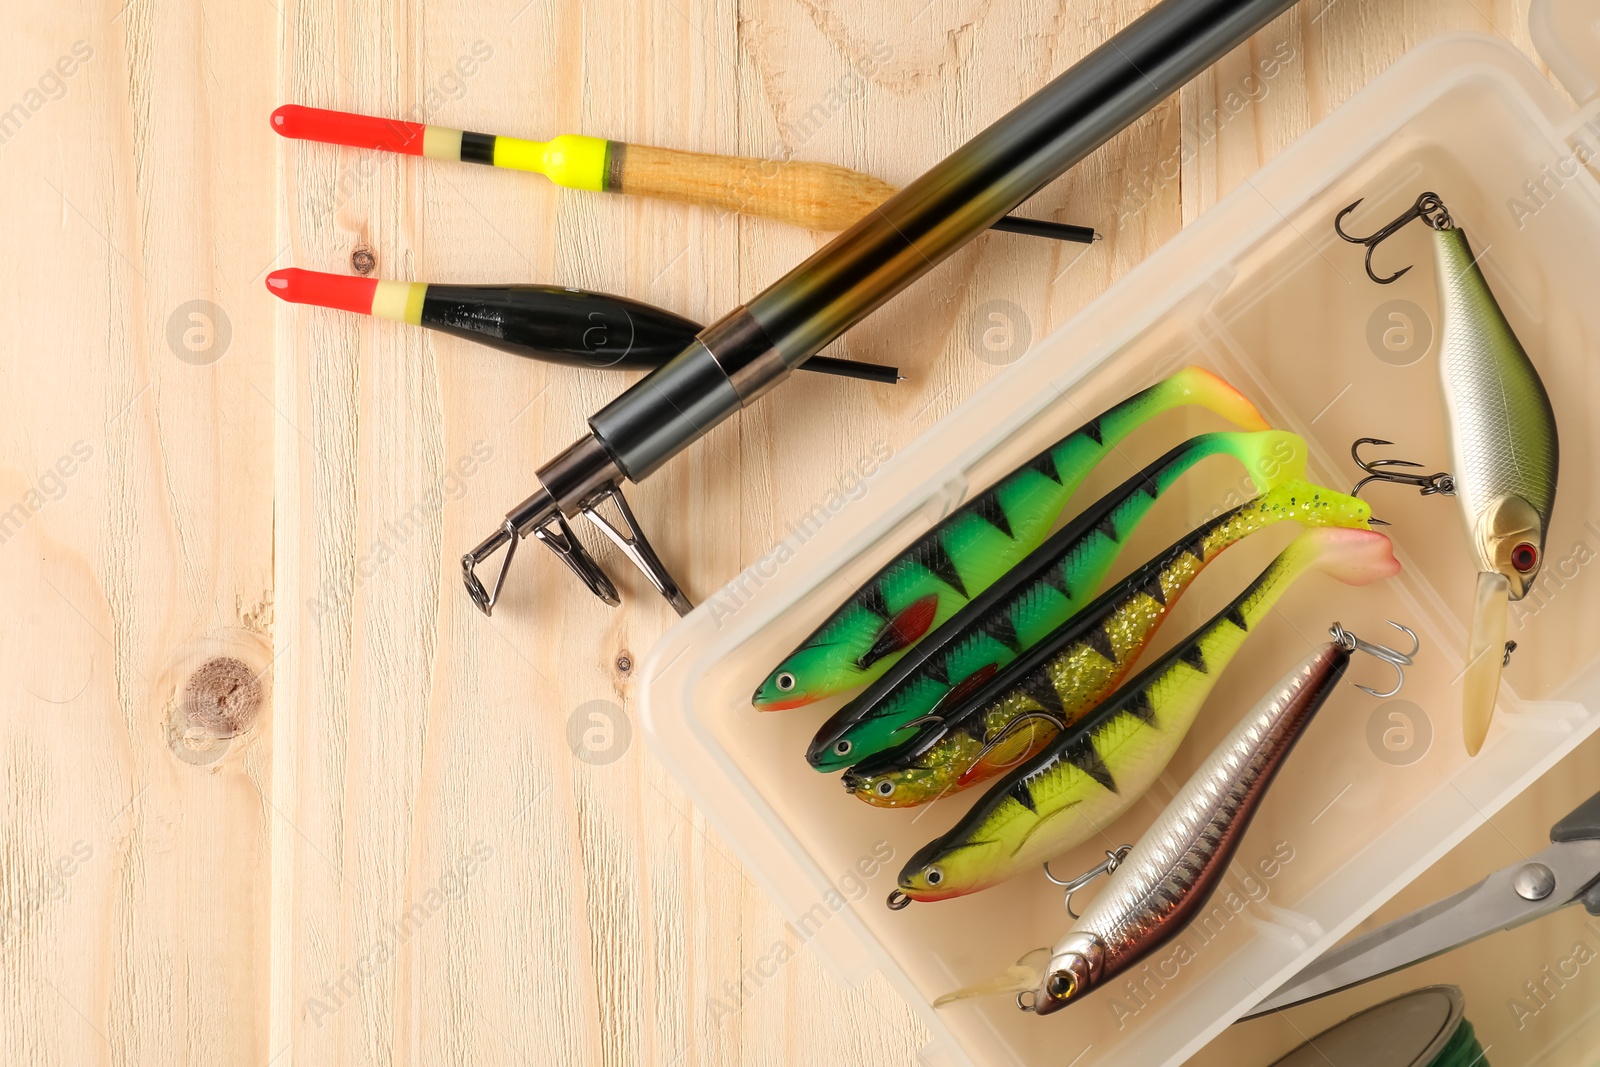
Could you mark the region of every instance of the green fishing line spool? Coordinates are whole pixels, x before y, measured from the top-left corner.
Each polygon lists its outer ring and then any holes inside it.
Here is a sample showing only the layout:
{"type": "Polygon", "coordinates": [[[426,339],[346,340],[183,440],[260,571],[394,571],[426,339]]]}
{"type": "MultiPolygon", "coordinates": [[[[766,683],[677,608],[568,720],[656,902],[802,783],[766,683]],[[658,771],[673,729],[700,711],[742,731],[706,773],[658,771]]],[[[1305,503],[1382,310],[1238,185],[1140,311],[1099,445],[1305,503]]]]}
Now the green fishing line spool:
{"type": "Polygon", "coordinates": [[[1446,984],[1418,989],[1362,1011],[1327,1029],[1274,1063],[1271,1067],[1490,1067],[1470,1022],[1465,1017],[1464,999],[1459,988],[1446,984]]]}

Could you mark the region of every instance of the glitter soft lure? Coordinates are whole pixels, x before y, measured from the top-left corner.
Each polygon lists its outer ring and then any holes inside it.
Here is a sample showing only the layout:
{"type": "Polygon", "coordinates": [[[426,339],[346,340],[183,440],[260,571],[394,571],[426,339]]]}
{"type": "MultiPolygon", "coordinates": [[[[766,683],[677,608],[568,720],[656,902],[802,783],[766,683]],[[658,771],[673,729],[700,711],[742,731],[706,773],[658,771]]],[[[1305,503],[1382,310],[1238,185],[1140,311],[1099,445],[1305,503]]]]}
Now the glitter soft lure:
{"type": "Polygon", "coordinates": [[[1254,433],[1218,433],[1198,435],[1165,454],[1080,513],[1007,574],[967,604],[863,692],[826,721],[810,745],[806,758],[820,772],[839,770],[915,738],[919,731],[942,721],[948,704],[957,704],[1091,600],[1130,537],[1160,497],[1197,463],[1220,454],[1236,458],[1259,491],[1305,474],[1306,447],[1301,437],[1278,430],[1254,433]]]}
{"type": "Polygon", "coordinates": [[[851,768],[844,776],[845,786],[861,800],[879,807],[910,807],[958,792],[1010,770],[1038,753],[1049,741],[1093,710],[1118,685],[1203,569],[1225,550],[1256,531],[1286,520],[1311,527],[1334,526],[1365,529],[1371,509],[1361,500],[1302,481],[1289,481],[1200,526],[1119,582],[962,701],[942,712],[942,717],[911,742],[851,768]]]}
{"type": "Polygon", "coordinates": [[[751,702],[762,711],[794,708],[868,684],[889,669],[904,652],[1039,546],[1080,483],[1117,444],[1146,422],[1164,412],[1187,406],[1205,407],[1249,431],[1269,428],[1257,409],[1233,387],[1209,372],[1192,366],[1108,409],[1001,479],[896,555],[773,669],[756,690],[751,702]]]}
{"type": "Polygon", "coordinates": [[[897,909],[914,900],[932,901],[966,895],[992,886],[1085,842],[1127,811],[1160,775],[1177,750],[1220,675],[1254,629],[1300,575],[1314,568],[1350,585],[1363,585],[1393,576],[1400,570],[1388,538],[1374,531],[1322,527],[1302,534],[1220,613],[1128,682],[1075,726],[1059,734],[1040,754],[1000,779],[952,829],[917,851],[902,871],[888,904],[897,909]]]}

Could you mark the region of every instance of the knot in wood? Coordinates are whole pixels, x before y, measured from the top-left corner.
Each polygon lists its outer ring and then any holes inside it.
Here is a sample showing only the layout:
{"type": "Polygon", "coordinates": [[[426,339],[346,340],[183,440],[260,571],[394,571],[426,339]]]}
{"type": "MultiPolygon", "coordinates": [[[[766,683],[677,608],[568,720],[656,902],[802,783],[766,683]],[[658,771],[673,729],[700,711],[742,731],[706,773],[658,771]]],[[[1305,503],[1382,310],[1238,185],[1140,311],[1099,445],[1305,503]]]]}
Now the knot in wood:
{"type": "Polygon", "coordinates": [[[242,660],[229,656],[219,656],[205,661],[189,677],[182,694],[181,713],[184,724],[188,729],[210,738],[228,738],[237,736],[249,728],[259,715],[263,698],[262,685],[256,673],[242,660]]]}

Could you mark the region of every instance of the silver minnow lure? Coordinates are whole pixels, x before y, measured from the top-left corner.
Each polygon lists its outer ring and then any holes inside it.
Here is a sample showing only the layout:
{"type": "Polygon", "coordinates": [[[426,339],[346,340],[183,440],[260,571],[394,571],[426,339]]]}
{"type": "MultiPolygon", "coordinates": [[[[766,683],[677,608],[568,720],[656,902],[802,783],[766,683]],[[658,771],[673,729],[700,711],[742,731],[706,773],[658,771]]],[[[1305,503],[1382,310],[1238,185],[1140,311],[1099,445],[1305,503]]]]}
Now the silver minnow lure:
{"type": "Polygon", "coordinates": [[[1250,710],[1179,791],[1163,813],[1118,865],[1089,908],[1055,947],[1031,1005],[1019,998],[1020,1005],[1043,1016],[1060,1009],[1120,975],[1178,934],[1205,905],[1219,885],[1264,794],[1293,747],[1345,671],[1358,640],[1335,624],[1331,631],[1336,640],[1318,647],[1250,710]]]}
{"type": "Polygon", "coordinates": [[[1425,192],[1405,214],[1368,238],[1353,238],[1338,225],[1356,204],[1342,212],[1334,226],[1342,238],[1367,245],[1367,272],[1374,280],[1387,285],[1410,269],[1382,278],[1372,271],[1371,254],[1378,243],[1415,218],[1430,226],[1441,312],[1440,370],[1451,435],[1454,475],[1427,491],[1454,492],[1460,499],[1479,571],[1465,678],[1463,729],[1467,751],[1474,756],[1482,747],[1497,698],[1501,673],[1509,654],[1506,639],[1507,602],[1522,599],[1539,576],[1556,493],[1559,452],[1555,418],[1546,389],[1492,293],[1463,230],[1455,225],[1438,195],[1425,192]]]}
{"type": "MultiPolygon", "coordinates": [[[[1367,693],[1386,697],[1399,691],[1418,646],[1405,653],[1361,640],[1335,622],[1329,631],[1335,640],[1314,650],[1251,709],[1184,785],[1137,844],[1085,876],[1064,884],[1080,889],[1098,873],[1110,873],[1110,878],[1090,907],[1050,952],[1044,972],[1034,962],[1048,950],[1030,952],[1004,975],[937,998],[936,1007],[971,997],[1017,992],[1019,1007],[1042,1015],[1056,1011],[1117,977],[1176,935],[1205,906],[1220,883],[1270,783],[1303,732],[1345,672],[1354,651],[1364,651],[1394,666],[1398,684],[1386,694],[1361,685],[1367,693]]],[[[1415,639],[1410,629],[1390,623],[1407,635],[1415,639]]]]}

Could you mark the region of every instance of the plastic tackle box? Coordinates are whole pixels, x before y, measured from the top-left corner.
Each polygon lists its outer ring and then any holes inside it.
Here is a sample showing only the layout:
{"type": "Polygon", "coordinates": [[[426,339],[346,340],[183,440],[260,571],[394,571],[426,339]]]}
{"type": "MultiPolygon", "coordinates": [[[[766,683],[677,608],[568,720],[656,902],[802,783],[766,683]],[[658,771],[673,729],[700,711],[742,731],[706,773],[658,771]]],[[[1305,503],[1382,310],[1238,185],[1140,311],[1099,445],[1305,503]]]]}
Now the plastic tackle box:
{"type": "MultiPolygon", "coordinates": [[[[644,665],[643,724],[656,752],[814,949],[848,982],[881,970],[928,1024],[930,1063],[1177,1064],[1395,893],[1600,725],[1600,425],[1600,298],[1600,185],[1586,163],[1600,154],[1600,10],[1592,0],[1534,0],[1533,33],[1541,54],[1581,106],[1576,112],[1538,69],[1504,41],[1460,34],[1424,43],[878,471],[857,498],[784,552],[766,556],[662,638],[644,665]],[[1331,220],[1347,203],[1367,198],[1349,225],[1363,233],[1394,217],[1424,189],[1436,190],[1482,254],[1480,264],[1551,393],[1561,431],[1561,483],[1542,581],[1509,622],[1517,643],[1488,745],[1468,759],[1460,738],[1460,682],[1475,573],[1457,502],[1390,486],[1366,493],[1389,527],[1405,570],[1387,584],[1355,591],[1311,575],[1290,592],[1225,674],[1163,780],[1099,841],[1062,856],[1052,868],[1065,875],[1090,868],[1111,844],[1134,840],[1244,710],[1336,621],[1380,641],[1391,618],[1415,627],[1424,647],[1401,695],[1383,704],[1345,685],[1312,726],[1248,832],[1222,891],[1234,901],[1143,969],[1047,1020],[1025,1015],[1005,996],[933,1010],[936,995],[1000,973],[1028,949],[1053,944],[1068,926],[1060,890],[1032,876],[969,897],[890,912],[883,902],[901,865],[981,794],[971,790],[922,809],[889,812],[864,805],[803,761],[807,740],[840,699],[775,714],[753,711],[749,695],[767,671],[892,554],[973,494],[1102,408],[1192,362],[1216,371],[1254,399],[1274,425],[1307,437],[1315,481],[1346,489],[1357,477],[1348,452],[1356,437],[1391,438],[1394,453],[1443,470],[1450,463],[1438,369],[1435,282],[1423,228],[1411,227],[1378,251],[1387,269],[1419,263],[1400,283],[1377,287],[1361,271],[1362,248],[1337,240],[1331,220]],[[868,894],[845,894],[864,858],[878,860],[868,894]]],[[[1241,491],[1239,469],[1211,459],[1160,503],[1122,555],[1119,572],[1144,560],[1241,491]]],[[[1242,543],[1206,570],[1150,653],[1156,653],[1218,609],[1292,534],[1242,543]]],[[[1175,411],[1133,436],[1080,491],[1068,513],[1187,435],[1221,426],[1209,415],[1175,411]]]]}

